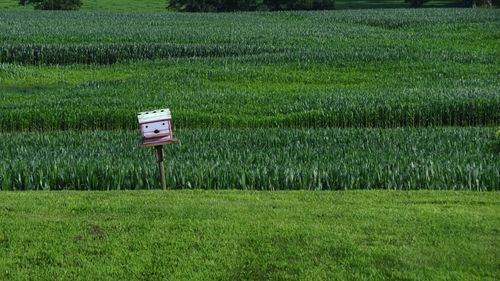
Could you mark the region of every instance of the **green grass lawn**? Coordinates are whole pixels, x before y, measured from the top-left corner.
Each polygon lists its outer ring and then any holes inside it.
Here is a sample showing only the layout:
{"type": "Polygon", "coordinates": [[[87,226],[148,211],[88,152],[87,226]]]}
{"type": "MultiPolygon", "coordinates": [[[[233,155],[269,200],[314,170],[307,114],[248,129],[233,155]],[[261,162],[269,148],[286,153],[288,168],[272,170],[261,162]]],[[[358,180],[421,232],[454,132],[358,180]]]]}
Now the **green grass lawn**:
{"type": "MultiPolygon", "coordinates": [[[[105,11],[128,12],[157,12],[166,11],[166,0],[82,0],[83,3],[82,10],[93,11],[105,11]]],[[[338,9],[350,9],[383,8],[396,8],[409,7],[403,0],[337,0],[336,3],[338,9]]],[[[0,0],[0,9],[31,10],[31,7],[20,7],[17,0],[0,0]]],[[[424,5],[427,7],[446,7],[451,6],[460,1],[454,0],[434,0],[424,5]]]]}
{"type": "Polygon", "coordinates": [[[299,280],[498,280],[500,272],[499,246],[500,240],[500,193],[444,192],[392,192],[388,191],[340,192],[296,192],[178,191],[172,192],[145,191],[141,192],[0,192],[0,280],[299,280]]]}

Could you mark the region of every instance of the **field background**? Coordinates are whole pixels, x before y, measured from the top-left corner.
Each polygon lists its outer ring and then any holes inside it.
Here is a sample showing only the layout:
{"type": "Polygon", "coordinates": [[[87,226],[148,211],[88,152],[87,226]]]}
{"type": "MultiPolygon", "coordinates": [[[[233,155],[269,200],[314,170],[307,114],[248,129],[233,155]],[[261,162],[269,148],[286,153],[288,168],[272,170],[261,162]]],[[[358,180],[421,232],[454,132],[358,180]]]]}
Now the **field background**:
{"type": "Polygon", "coordinates": [[[500,177],[499,158],[494,149],[495,129],[500,123],[500,18],[498,9],[383,9],[309,12],[203,14],[156,13],[22,12],[9,11],[0,13],[0,61],[7,62],[0,65],[0,128],[3,141],[0,146],[5,161],[0,162],[0,188],[10,190],[53,189],[121,189],[152,188],[156,186],[155,165],[151,150],[139,149],[135,113],[149,109],[171,107],[180,143],[167,147],[167,177],[171,188],[229,188],[265,190],[288,189],[330,190],[367,188],[413,189],[498,190],[500,177]]]}
{"type": "MultiPolygon", "coordinates": [[[[0,191],[0,279],[7,280],[499,280],[500,158],[495,148],[495,132],[500,123],[500,15],[498,10],[466,9],[367,9],[400,7],[403,1],[338,1],[339,11],[266,13],[181,14],[164,11],[162,1],[87,1],[80,12],[38,12],[0,0],[0,67],[0,191]],[[153,150],[140,148],[135,112],[167,106],[172,109],[178,144],[166,147],[168,186],[177,191],[137,190],[158,188],[153,150]],[[336,192],[311,190],[345,190],[336,192]]],[[[450,5],[433,1],[431,5],[450,5]]]]}
{"type": "MultiPolygon", "coordinates": [[[[166,0],[84,0],[81,9],[85,11],[102,11],[125,12],[160,12],[166,10],[166,0]]],[[[362,9],[385,8],[398,8],[407,7],[403,0],[336,0],[336,9],[362,9]]],[[[0,9],[19,10],[32,10],[32,8],[28,6],[27,7],[19,6],[15,0],[0,0],[0,9]]],[[[425,7],[454,7],[458,1],[452,0],[434,0],[425,4],[425,7]]]]}

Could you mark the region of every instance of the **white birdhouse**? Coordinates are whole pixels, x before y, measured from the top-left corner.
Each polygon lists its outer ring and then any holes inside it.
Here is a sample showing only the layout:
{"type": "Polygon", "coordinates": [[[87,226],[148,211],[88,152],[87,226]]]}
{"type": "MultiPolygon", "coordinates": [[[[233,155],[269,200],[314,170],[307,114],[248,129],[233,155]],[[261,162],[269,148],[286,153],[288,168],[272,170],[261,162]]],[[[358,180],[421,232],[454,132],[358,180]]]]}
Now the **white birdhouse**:
{"type": "Polygon", "coordinates": [[[160,109],[151,111],[138,113],[138,121],[140,129],[141,135],[141,141],[142,145],[147,146],[157,146],[165,144],[174,141],[172,130],[172,121],[171,114],[169,109],[160,109]]]}

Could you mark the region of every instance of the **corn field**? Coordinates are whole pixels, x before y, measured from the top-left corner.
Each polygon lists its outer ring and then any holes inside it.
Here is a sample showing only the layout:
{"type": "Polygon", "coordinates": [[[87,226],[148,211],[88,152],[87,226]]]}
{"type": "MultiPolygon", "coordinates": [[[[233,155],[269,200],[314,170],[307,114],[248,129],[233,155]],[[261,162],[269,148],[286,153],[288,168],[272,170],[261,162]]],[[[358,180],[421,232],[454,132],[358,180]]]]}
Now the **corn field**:
{"type": "MultiPolygon", "coordinates": [[[[499,156],[493,152],[494,130],[489,128],[445,128],[441,129],[234,129],[193,129],[177,131],[180,143],[166,147],[167,181],[170,188],[235,189],[268,190],[293,189],[326,190],[381,189],[412,190],[416,189],[495,190],[500,186],[499,156]]],[[[4,190],[72,189],[82,190],[158,188],[156,165],[152,150],[139,148],[137,133],[128,131],[89,131],[81,132],[25,133],[3,133],[0,148],[5,159],[0,166],[0,187],[4,190]]]]}
{"type": "Polygon", "coordinates": [[[290,189],[330,190],[361,189],[418,189],[497,190],[500,185],[500,158],[494,143],[495,128],[500,124],[500,11],[492,9],[415,9],[409,10],[389,10],[198,14],[161,13],[19,12],[0,11],[0,189],[6,190],[75,189],[81,190],[146,189],[158,187],[153,151],[138,148],[136,112],[169,106],[174,118],[174,133],[181,143],[167,147],[167,179],[170,188],[241,189],[269,190],[290,189]]]}
{"type": "Polygon", "coordinates": [[[495,46],[490,44],[498,33],[499,19],[498,10],[437,9],[389,11],[388,10],[323,12],[282,12],[274,14],[262,13],[196,14],[136,14],[49,12],[38,13],[4,12],[0,14],[0,43],[0,62],[32,64],[109,64],[132,59],[152,59],[176,57],[199,57],[252,56],[262,63],[283,62],[316,62],[332,64],[357,65],[361,63],[382,63],[406,61],[427,63],[435,61],[490,64],[499,62],[495,46]],[[436,34],[456,45],[452,49],[436,44],[436,34]],[[471,52],[470,46],[476,48],[475,40],[482,41],[481,52],[471,52]],[[474,32],[477,25],[481,26],[482,33],[474,32]],[[465,23],[474,28],[464,28],[465,23]]]}

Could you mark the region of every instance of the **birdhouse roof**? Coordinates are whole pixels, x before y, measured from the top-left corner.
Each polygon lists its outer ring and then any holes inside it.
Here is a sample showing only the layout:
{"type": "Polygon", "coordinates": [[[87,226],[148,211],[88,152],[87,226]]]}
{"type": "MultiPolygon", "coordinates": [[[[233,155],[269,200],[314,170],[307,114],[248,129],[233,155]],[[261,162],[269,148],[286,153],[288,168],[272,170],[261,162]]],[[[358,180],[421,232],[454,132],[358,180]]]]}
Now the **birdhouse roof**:
{"type": "Polygon", "coordinates": [[[143,112],[138,113],[137,116],[139,124],[145,123],[153,121],[160,120],[171,119],[171,114],[169,109],[157,109],[159,110],[155,110],[143,112]]]}

